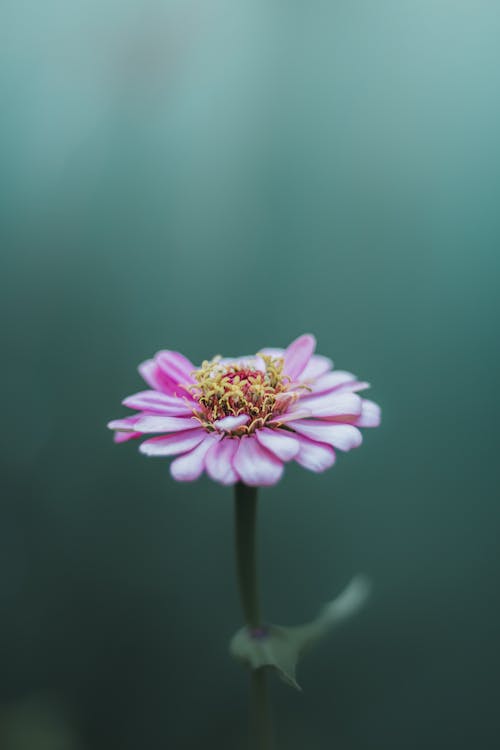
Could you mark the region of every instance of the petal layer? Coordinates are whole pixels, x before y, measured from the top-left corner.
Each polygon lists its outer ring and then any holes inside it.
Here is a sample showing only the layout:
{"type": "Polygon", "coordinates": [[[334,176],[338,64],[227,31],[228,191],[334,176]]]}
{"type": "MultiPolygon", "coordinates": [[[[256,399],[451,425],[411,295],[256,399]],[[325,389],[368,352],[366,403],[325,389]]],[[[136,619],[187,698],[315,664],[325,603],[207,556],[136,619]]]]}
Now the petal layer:
{"type": "Polygon", "coordinates": [[[193,410],[193,405],[190,405],[181,398],[170,396],[160,392],[152,390],[147,390],[132,395],[121,401],[124,406],[141,411],[153,411],[164,415],[177,416],[191,414],[193,410]]]}
{"type": "Polygon", "coordinates": [[[162,372],[176,384],[190,384],[195,382],[192,372],[196,369],[192,362],[179,352],[167,350],[156,353],[155,360],[162,372]]]}
{"type": "Polygon", "coordinates": [[[315,442],[303,436],[297,436],[300,444],[300,449],[295,459],[302,467],[317,473],[322,472],[331,467],[335,462],[336,456],[332,447],[323,443],[315,442]]]}
{"type": "Polygon", "coordinates": [[[320,395],[315,398],[309,398],[303,402],[301,400],[298,409],[303,404],[309,411],[312,417],[328,418],[357,417],[361,414],[362,408],[362,401],[360,397],[353,393],[339,393],[335,392],[320,395]]]}
{"type": "Polygon", "coordinates": [[[274,358],[278,357],[282,357],[284,356],[284,352],[285,350],[281,348],[271,347],[266,347],[259,350],[259,354],[263,354],[268,355],[274,358]]]}
{"type": "Polygon", "coordinates": [[[153,389],[168,394],[173,395],[177,389],[175,383],[162,372],[158,365],[152,358],[141,363],[138,368],[140,374],[147,384],[153,389]]]}
{"type": "Polygon", "coordinates": [[[198,420],[192,418],[172,417],[166,416],[146,415],[139,418],[134,426],[135,430],[145,434],[150,433],[166,433],[199,428],[200,424],[198,420]]]}
{"type": "Polygon", "coordinates": [[[309,362],[301,374],[301,381],[312,382],[333,368],[333,361],[325,356],[313,354],[310,359],[309,362]]]}
{"type": "Polygon", "coordinates": [[[130,433],[135,431],[135,427],[138,421],[141,417],[141,415],[136,415],[124,418],[110,421],[107,425],[108,429],[117,430],[121,432],[130,433]]]}
{"type": "Polygon", "coordinates": [[[216,428],[221,430],[229,432],[235,429],[248,423],[251,418],[247,415],[242,414],[238,416],[228,416],[221,419],[217,420],[213,423],[216,428]]]}
{"type": "Polygon", "coordinates": [[[293,459],[299,451],[300,446],[299,442],[292,433],[277,429],[273,430],[268,428],[263,428],[256,431],[255,435],[260,444],[283,462],[287,462],[293,459]]]}
{"type": "Polygon", "coordinates": [[[292,381],[297,380],[308,364],[315,349],[316,343],[315,337],[309,334],[305,334],[292,342],[285,351],[284,356],[284,363],[283,372],[290,377],[292,381]]]}
{"type": "Polygon", "coordinates": [[[341,450],[347,451],[357,447],[362,443],[362,436],[359,430],[351,424],[334,424],[326,422],[311,420],[300,420],[288,423],[288,426],[300,434],[304,435],[317,442],[325,443],[341,450]]]}
{"type": "Polygon", "coordinates": [[[281,461],[259,444],[258,440],[253,436],[243,436],[239,441],[239,446],[233,461],[233,466],[241,480],[246,484],[253,486],[268,486],[273,485],[278,482],[282,475],[283,471],[283,465],[281,461]]]}
{"type": "Polygon", "coordinates": [[[205,462],[207,473],[213,480],[225,485],[231,485],[238,481],[238,476],[233,467],[233,460],[238,448],[239,440],[236,438],[225,438],[211,446],[206,456],[205,462]]]}
{"type": "Polygon", "coordinates": [[[142,436],[142,433],[136,432],[128,432],[116,431],[113,437],[114,442],[118,444],[137,438],[142,436]]]}
{"type": "Polygon", "coordinates": [[[166,456],[177,455],[195,448],[207,435],[207,432],[201,428],[199,429],[176,432],[166,436],[157,437],[146,440],[140,445],[139,450],[142,453],[149,456],[166,456]]]}
{"type": "Polygon", "coordinates": [[[211,433],[194,449],[174,460],[170,466],[170,471],[173,478],[179,481],[193,481],[199,478],[205,467],[205,459],[207,453],[215,442],[221,438],[217,433],[211,433]]]}
{"type": "MultiPolygon", "coordinates": [[[[327,392],[349,383],[356,383],[357,379],[355,375],[346,371],[334,370],[321,375],[311,386],[312,391],[310,395],[314,396],[320,393],[327,392]]],[[[305,394],[306,398],[309,394],[305,394]]]]}
{"type": "Polygon", "coordinates": [[[376,427],[380,425],[381,419],[381,409],[376,403],[367,399],[362,399],[362,410],[361,415],[352,423],[359,427],[376,427]]]}

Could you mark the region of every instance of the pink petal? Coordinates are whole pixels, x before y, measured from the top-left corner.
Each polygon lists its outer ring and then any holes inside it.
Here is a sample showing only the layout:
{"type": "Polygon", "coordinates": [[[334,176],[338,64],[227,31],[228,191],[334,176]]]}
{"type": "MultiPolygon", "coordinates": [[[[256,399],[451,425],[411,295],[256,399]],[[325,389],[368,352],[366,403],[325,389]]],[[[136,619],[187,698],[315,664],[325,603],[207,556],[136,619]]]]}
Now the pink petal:
{"type": "Polygon", "coordinates": [[[220,363],[225,365],[237,367],[251,367],[254,365],[255,355],[242,355],[235,357],[224,357],[219,359],[220,363]]]}
{"type": "Polygon", "coordinates": [[[266,366],[260,354],[254,355],[243,355],[239,357],[234,357],[220,358],[219,362],[224,365],[245,368],[253,368],[265,372],[266,366]]]}
{"type": "MultiPolygon", "coordinates": [[[[355,375],[347,371],[335,370],[324,374],[316,380],[316,382],[311,383],[312,395],[330,391],[348,383],[356,383],[357,379],[355,375]]],[[[308,396],[307,392],[304,396],[308,396]]]]}
{"type": "Polygon", "coordinates": [[[362,401],[360,397],[350,392],[338,394],[336,390],[331,393],[323,394],[314,398],[308,397],[303,403],[301,399],[300,406],[304,405],[309,411],[312,417],[329,418],[336,418],[340,416],[357,417],[361,414],[362,406],[362,401]]]}
{"type": "Polygon", "coordinates": [[[225,438],[213,445],[208,452],[206,456],[205,462],[207,473],[213,480],[225,485],[231,485],[238,481],[238,476],[233,467],[233,460],[240,441],[236,438],[225,438]]]}
{"type": "Polygon", "coordinates": [[[283,357],[284,355],[284,350],[280,348],[276,348],[268,347],[259,350],[259,354],[264,354],[272,357],[275,358],[283,357]]]}
{"type": "Polygon", "coordinates": [[[217,433],[211,433],[194,449],[174,460],[170,466],[170,471],[173,478],[179,481],[193,481],[199,478],[205,467],[205,462],[206,454],[215,442],[221,438],[217,433]]]}
{"type": "Polygon", "coordinates": [[[335,393],[350,392],[358,392],[370,388],[370,384],[367,382],[359,381],[355,380],[357,381],[352,381],[339,386],[335,388],[335,393]]]}
{"type": "Polygon", "coordinates": [[[335,451],[328,445],[312,441],[303,436],[297,436],[300,443],[300,449],[295,459],[300,465],[307,469],[318,473],[324,471],[332,466],[335,462],[335,451]]]}
{"type": "Polygon", "coordinates": [[[130,432],[116,431],[113,437],[114,442],[118,444],[137,438],[142,436],[142,433],[136,432],[130,432]]]}
{"type": "Polygon", "coordinates": [[[181,398],[166,395],[158,391],[150,390],[140,392],[132,395],[123,400],[121,403],[129,408],[136,409],[140,411],[153,411],[165,415],[174,416],[178,416],[192,413],[193,406],[188,404],[181,398]]]}
{"type": "Polygon", "coordinates": [[[315,441],[328,444],[343,451],[347,451],[357,447],[362,443],[362,436],[359,430],[351,424],[333,424],[328,422],[309,420],[301,420],[299,421],[291,422],[287,425],[292,428],[297,432],[315,441]]]}
{"type": "Polygon", "coordinates": [[[106,425],[109,429],[121,431],[129,433],[135,431],[135,427],[137,423],[141,417],[139,414],[134,416],[111,421],[106,425]]]}
{"type": "Polygon", "coordinates": [[[150,359],[145,361],[139,365],[138,370],[144,380],[152,389],[172,395],[176,389],[175,383],[162,372],[158,365],[154,360],[150,359]]]}
{"type": "Polygon", "coordinates": [[[188,418],[148,415],[139,417],[134,428],[144,434],[151,433],[166,433],[199,428],[201,423],[194,418],[188,418]]]}
{"type": "Polygon", "coordinates": [[[164,436],[149,439],[143,442],[139,448],[140,452],[149,456],[165,456],[176,455],[189,450],[195,447],[207,436],[207,432],[201,428],[200,429],[183,431],[164,436]]]}
{"type": "Polygon", "coordinates": [[[257,439],[261,445],[275,455],[279,459],[284,462],[288,462],[296,456],[300,449],[299,441],[295,438],[293,434],[277,429],[273,430],[268,428],[262,428],[257,430],[255,434],[257,439]]]}
{"type": "Polygon", "coordinates": [[[367,399],[362,399],[362,411],[360,416],[352,423],[359,427],[376,427],[380,425],[381,419],[381,409],[377,404],[367,399]]]}
{"type": "Polygon", "coordinates": [[[260,445],[254,435],[250,436],[245,436],[239,439],[239,446],[233,461],[233,466],[242,481],[246,484],[252,486],[269,486],[278,482],[282,475],[283,471],[283,465],[276,457],[260,445]]]}
{"type": "Polygon", "coordinates": [[[302,419],[307,417],[311,417],[312,415],[309,409],[300,407],[300,408],[294,404],[295,408],[293,406],[290,411],[276,416],[269,420],[268,424],[278,426],[286,423],[293,420],[302,419]]]}
{"type": "Polygon", "coordinates": [[[284,365],[283,372],[287,375],[294,381],[299,377],[306,367],[315,349],[316,343],[315,337],[309,334],[305,334],[293,341],[287,348],[284,354],[284,365]]]}
{"type": "Polygon", "coordinates": [[[230,416],[217,420],[213,423],[215,427],[220,430],[228,432],[246,424],[247,424],[250,419],[248,415],[243,414],[238,416],[230,416]]]}
{"type": "Polygon", "coordinates": [[[307,365],[301,375],[301,381],[311,381],[315,380],[333,368],[333,364],[332,360],[321,355],[317,355],[313,354],[307,365]]]}
{"type": "Polygon", "coordinates": [[[266,371],[266,364],[263,358],[262,357],[257,355],[254,359],[253,363],[252,363],[254,368],[259,371],[263,373],[267,372],[266,371]]]}
{"type": "Polygon", "coordinates": [[[134,415],[134,416],[112,421],[108,423],[107,427],[116,431],[113,437],[115,443],[121,443],[141,436],[141,433],[135,431],[135,426],[141,415],[134,415]]]}
{"type": "Polygon", "coordinates": [[[165,350],[157,353],[155,357],[155,361],[158,365],[163,373],[168,377],[176,384],[187,384],[194,383],[195,380],[192,374],[196,369],[194,365],[184,355],[174,351],[165,350]]]}

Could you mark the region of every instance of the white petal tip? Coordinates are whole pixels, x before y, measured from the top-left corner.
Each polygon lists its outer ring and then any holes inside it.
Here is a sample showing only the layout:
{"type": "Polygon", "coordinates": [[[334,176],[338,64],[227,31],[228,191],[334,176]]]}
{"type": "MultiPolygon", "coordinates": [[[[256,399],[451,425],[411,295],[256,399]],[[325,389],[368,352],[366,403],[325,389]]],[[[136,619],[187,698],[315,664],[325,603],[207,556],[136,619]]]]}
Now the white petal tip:
{"type": "Polygon", "coordinates": [[[217,420],[213,423],[216,428],[222,431],[228,432],[244,425],[247,424],[250,419],[248,415],[243,414],[238,416],[228,416],[221,419],[217,420]]]}

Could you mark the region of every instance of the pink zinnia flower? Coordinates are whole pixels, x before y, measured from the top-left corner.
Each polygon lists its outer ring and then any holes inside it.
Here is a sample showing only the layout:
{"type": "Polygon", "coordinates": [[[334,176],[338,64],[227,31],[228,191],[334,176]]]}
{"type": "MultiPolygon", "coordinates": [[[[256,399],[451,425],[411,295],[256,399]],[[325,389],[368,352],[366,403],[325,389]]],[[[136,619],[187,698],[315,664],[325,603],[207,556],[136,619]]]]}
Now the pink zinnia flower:
{"type": "Polygon", "coordinates": [[[380,424],[380,408],[373,402],[362,398],[356,393],[370,387],[347,371],[334,370],[332,360],[314,353],[316,341],[312,335],[303,335],[291,343],[287,349],[263,349],[257,355],[231,358],[216,357],[197,368],[181,353],[163,350],[139,366],[140,373],[152,390],[143,391],[124,399],[123,405],[139,411],[135,415],[110,422],[108,426],[115,431],[115,441],[120,442],[150,434],[159,435],[141,442],[140,451],[149,456],[178,456],[170,466],[172,477],[182,481],[195,480],[205,471],[210,477],[221,484],[230,485],[239,481],[252,486],[274,485],[281,477],[285,463],[294,460],[306,469],[320,473],[335,463],[335,449],[346,451],[361,445],[362,437],[359,427],[374,427],[380,424]]]}

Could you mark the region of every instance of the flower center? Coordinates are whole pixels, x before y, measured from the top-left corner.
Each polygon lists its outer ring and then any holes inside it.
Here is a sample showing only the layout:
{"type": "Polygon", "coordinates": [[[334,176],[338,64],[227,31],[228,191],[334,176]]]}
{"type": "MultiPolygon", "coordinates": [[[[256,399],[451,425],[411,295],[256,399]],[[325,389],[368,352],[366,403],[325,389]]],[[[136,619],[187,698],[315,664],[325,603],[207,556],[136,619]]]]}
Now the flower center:
{"type": "Polygon", "coordinates": [[[204,422],[211,422],[229,416],[249,415],[252,420],[248,428],[258,420],[262,425],[271,415],[281,413],[289,401],[289,397],[279,396],[288,390],[289,378],[283,374],[284,358],[260,354],[255,366],[237,362],[223,363],[219,357],[203,362],[202,367],[193,373],[196,384],[189,387],[201,407],[197,415],[204,422]]]}

